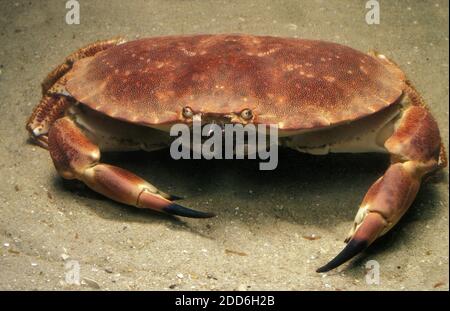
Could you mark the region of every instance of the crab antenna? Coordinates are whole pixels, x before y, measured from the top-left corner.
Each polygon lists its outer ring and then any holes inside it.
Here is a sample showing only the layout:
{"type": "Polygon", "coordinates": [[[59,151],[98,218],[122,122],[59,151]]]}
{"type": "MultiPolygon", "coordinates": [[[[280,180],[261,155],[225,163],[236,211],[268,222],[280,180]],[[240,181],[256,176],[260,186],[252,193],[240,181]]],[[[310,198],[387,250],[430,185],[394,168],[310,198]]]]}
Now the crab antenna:
{"type": "Polygon", "coordinates": [[[198,211],[184,207],[180,205],[173,203],[163,208],[162,211],[163,211],[169,214],[186,217],[193,218],[210,218],[215,216],[215,214],[207,212],[198,211]]]}
{"type": "Polygon", "coordinates": [[[316,272],[320,273],[327,272],[339,266],[355,256],[364,250],[369,244],[367,241],[363,240],[351,239],[342,251],[333,259],[325,265],[317,269],[316,272]]]}

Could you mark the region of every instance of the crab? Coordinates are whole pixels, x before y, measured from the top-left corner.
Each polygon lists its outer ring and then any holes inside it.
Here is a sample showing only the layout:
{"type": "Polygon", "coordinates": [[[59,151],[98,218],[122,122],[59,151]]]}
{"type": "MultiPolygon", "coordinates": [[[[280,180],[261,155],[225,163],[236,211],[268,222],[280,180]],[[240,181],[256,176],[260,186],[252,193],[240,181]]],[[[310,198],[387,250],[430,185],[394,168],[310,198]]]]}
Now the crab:
{"type": "Polygon", "coordinates": [[[314,40],[262,36],[221,34],[215,35],[171,36],[147,38],[127,42],[120,38],[96,42],[76,51],[48,75],[42,84],[43,97],[28,120],[26,127],[33,141],[48,151],[57,171],[62,178],[79,180],[95,191],[111,199],[128,205],[180,216],[199,218],[213,217],[212,213],[193,210],[173,202],[178,198],[160,190],[147,181],[124,169],[100,162],[101,152],[139,150],[151,151],[167,147],[173,141],[169,134],[172,125],[181,123],[191,125],[197,115],[219,124],[258,124],[278,126],[280,145],[311,154],[376,152],[390,155],[391,163],[384,175],[374,182],[363,199],[343,249],[336,257],[316,271],[323,272],[333,269],[360,253],[395,225],[412,204],[424,178],[447,165],[446,157],[437,123],[426,107],[422,98],[399,67],[385,56],[376,52],[364,53],[336,43],[314,40]]]}

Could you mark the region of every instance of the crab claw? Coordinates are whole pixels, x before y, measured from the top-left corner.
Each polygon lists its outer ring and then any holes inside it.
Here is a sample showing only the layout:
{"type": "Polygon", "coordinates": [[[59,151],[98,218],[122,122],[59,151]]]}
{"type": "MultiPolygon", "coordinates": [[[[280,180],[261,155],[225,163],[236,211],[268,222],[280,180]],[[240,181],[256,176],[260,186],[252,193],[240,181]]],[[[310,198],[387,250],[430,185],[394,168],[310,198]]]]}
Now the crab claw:
{"type": "Polygon", "coordinates": [[[51,128],[48,135],[50,154],[60,175],[67,179],[77,179],[82,181],[89,187],[95,191],[118,202],[140,208],[149,209],[159,212],[186,217],[199,218],[213,217],[214,214],[192,210],[177,204],[173,203],[174,196],[169,195],[161,191],[145,180],[124,169],[111,165],[100,162],[100,151],[98,146],[96,145],[84,134],[76,123],[67,116],[56,121],[51,128]]]}
{"type": "MultiPolygon", "coordinates": [[[[325,272],[337,267],[362,251],[378,238],[390,230],[406,212],[414,200],[419,190],[423,178],[446,163],[446,158],[442,146],[438,127],[435,121],[429,113],[420,103],[404,111],[395,131],[384,143],[385,149],[391,153],[391,164],[383,176],[372,185],[365,196],[359,210],[356,215],[354,224],[347,239],[348,244],[336,257],[323,267],[319,268],[316,272],[325,272]]],[[[414,90],[409,90],[411,99],[421,98],[414,90]]]]}
{"type": "Polygon", "coordinates": [[[392,164],[383,176],[376,181],[371,187],[367,193],[355,217],[354,223],[346,240],[347,246],[332,260],[327,264],[316,271],[319,272],[325,272],[337,267],[358,254],[370,245],[375,240],[390,230],[399,220],[407,210],[411,204],[419,188],[420,180],[417,174],[411,174],[416,170],[416,166],[414,162],[392,164]]]}
{"type": "Polygon", "coordinates": [[[181,200],[185,198],[183,197],[171,194],[169,194],[160,190],[155,188],[157,194],[168,200],[172,201],[181,200]]]}
{"type": "Polygon", "coordinates": [[[215,217],[214,213],[198,211],[184,207],[180,205],[176,204],[172,204],[162,209],[164,210],[163,211],[169,214],[186,217],[195,218],[208,218],[215,217]]]}
{"type": "Polygon", "coordinates": [[[420,163],[413,161],[409,161],[404,163],[396,163],[391,165],[384,175],[373,184],[367,193],[357,213],[353,226],[347,239],[348,243],[346,247],[332,260],[327,264],[316,271],[319,272],[325,272],[337,267],[362,251],[378,238],[390,230],[400,219],[408,209],[415,197],[419,189],[421,178],[424,172],[431,170],[436,165],[436,161],[430,161],[430,163],[420,163]]]}
{"type": "Polygon", "coordinates": [[[349,236],[345,241],[347,244],[341,252],[329,262],[315,271],[319,273],[327,272],[339,266],[354,257],[365,249],[379,236],[383,233],[387,226],[386,220],[378,213],[366,213],[367,209],[361,208],[356,217],[354,225],[349,236]]]}
{"type": "Polygon", "coordinates": [[[137,205],[142,208],[148,208],[160,211],[168,214],[192,218],[208,218],[216,216],[212,213],[193,210],[172,202],[165,198],[160,195],[149,192],[151,191],[144,190],[139,196],[137,205]]]}
{"type": "Polygon", "coordinates": [[[171,194],[167,196],[167,199],[172,201],[181,200],[185,198],[183,197],[171,194]]]}

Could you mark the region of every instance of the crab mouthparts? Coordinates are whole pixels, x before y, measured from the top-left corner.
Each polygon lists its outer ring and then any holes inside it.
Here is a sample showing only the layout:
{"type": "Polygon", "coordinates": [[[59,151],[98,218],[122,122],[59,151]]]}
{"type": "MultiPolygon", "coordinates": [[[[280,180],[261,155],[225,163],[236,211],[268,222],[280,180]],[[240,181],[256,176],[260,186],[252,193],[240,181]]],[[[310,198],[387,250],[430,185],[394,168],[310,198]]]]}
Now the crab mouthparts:
{"type": "Polygon", "coordinates": [[[209,137],[214,133],[215,127],[219,126],[221,130],[222,136],[224,135],[225,131],[225,124],[214,121],[211,121],[213,122],[203,125],[202,126],[202,134],[203,132],[205,136],[209,137]],[[214,126],[215,125],[217,126],[214,126]]]}
{"type": "Polygon", "coordinates": [[[225,133],[225,125],[227,124],[231,124],[231,119],[227,117],[221,116],[220,117],[214,116],[202,116],[195,119],[196,122],[199,122],[201,129],[202,141],[206,140],[207,139],[213,135],[217,135],[220,133],[216,133],[217,129],[220,128],[221,130],[222,137],[224,137],[225,133]]]}

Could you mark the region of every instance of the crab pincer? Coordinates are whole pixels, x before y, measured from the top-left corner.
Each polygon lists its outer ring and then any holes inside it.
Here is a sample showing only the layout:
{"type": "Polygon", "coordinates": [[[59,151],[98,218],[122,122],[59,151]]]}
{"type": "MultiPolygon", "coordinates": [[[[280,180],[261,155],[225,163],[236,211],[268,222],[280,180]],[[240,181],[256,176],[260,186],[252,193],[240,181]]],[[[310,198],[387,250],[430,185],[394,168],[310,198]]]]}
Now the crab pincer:
{"type": "MultiPolygon", "coordinates": [[[[319,268],[316,272],[326,272],[339,266],[364,250],[378,238],[386,233],[396,224],[409,208],[414,200],[424,177],[447,163],[442,163],[442,150],[439,130],[435,121],[426,108],[417,105],[413,105],[402,113],[401,117],[397,122],[397,127],[393,134],[385,141],[384,146],[391,153],[392,163],[384,175],[373,184],[365,196],[355,218],[354,223],[346,240],[347,244],[339,254],[327,264],[319,268]]],[[[414,93],[409,95],[413,97],[414,93]]]]}
{"type": "Polygon", "coordinates": [[[56,121],[50,129],[48,135],[48,148],[56,168],[61,175],[67,179],[77,179],[82,181],[90,188],[116,201],[126,204],[169,214],[194,218],[206,218],[215,216],[211,213],[201,212],[186,208],[169,200],[170,195],[165,194],[143,179],[124,169],[111,165],[100,163],[100,151],[97,145],[90,140],[76,123],[67,116],[56,121]]]}

